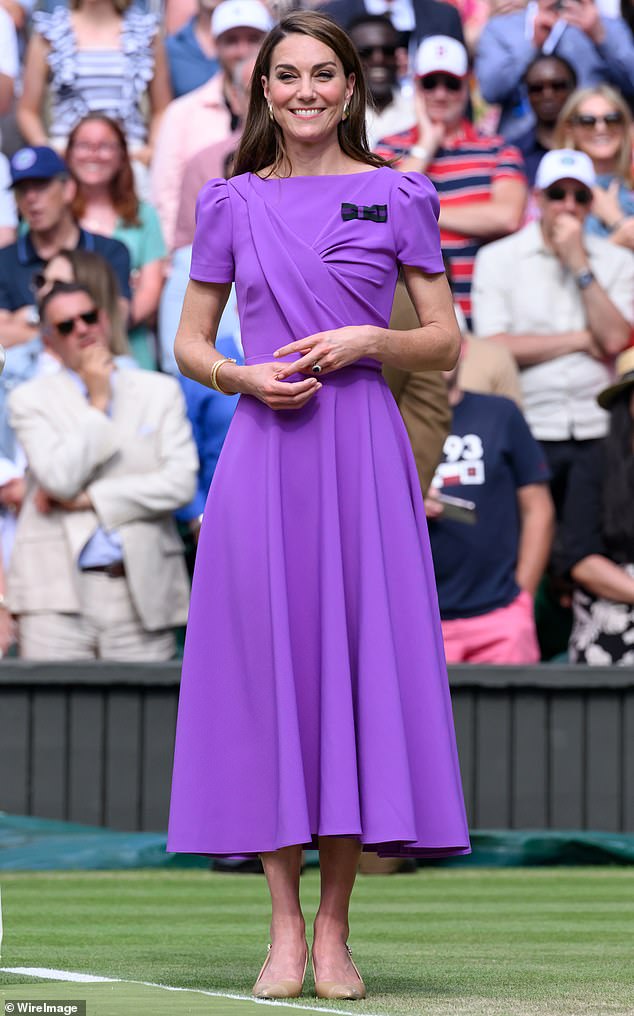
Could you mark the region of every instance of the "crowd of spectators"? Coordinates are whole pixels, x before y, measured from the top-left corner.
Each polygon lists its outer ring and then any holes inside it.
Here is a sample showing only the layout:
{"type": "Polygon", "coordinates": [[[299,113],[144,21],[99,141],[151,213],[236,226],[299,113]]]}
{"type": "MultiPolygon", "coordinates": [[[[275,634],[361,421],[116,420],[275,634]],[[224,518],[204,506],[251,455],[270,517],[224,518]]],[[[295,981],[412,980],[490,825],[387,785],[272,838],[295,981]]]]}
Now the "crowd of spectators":
{"type": "MultiPolygon", "coordinates": [[[[366,115],[369,145],[399,171],[425,173],[439,192],[441,243],[464,339],[460,364],[447,376],[384,371],[410,436],[426,501],[448,660],[528,664],[558,654],[578,662],[632,664],[634,649],[633,395],[634,365],[633,14],[629,0],[35,0],[0,0],[0,341],[7,353],[0,385],[0,652],[45,659],[167,659],[174,653],[174,629],[184,624],[196,541],[206,495],[237,399],[179,378],[172,350],[191,258],[197,192],[209,177],[230,176],[249,100],[254,61],[264,35],[289,6],[319,8],[347,28],[361,56],[371,99],[366,115]]],[[[217,344],[223,355],[241,358],[239,319],[233,292],[219,326],[217,344]]],[[[398,281],[391,326],[410,328],[414,312],[403,282],[398,281]]]]}

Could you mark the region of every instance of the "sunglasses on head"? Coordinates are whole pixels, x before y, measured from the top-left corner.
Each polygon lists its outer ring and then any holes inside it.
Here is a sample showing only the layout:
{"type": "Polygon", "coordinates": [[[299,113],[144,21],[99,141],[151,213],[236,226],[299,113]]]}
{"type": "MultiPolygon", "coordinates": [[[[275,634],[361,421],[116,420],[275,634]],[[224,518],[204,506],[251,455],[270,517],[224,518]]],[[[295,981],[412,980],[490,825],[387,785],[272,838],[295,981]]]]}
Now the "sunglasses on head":
{"type": "Polygon", "coordinates": [[[555,184],[545,190],[544,193],[547,199],[552,202],[563,201],[570,192],[573,196],[576,203],[582,206],[589,205],[593,198],[591,191],[584,187],[577,188],[569,191],[568,189],[560,185],[555,184]]]}
{"type": "Polygon", "coordinates": [[[385,58],[391,58],[395,56],[397,46],[392,45],[376,45],[372,46],[359,47],[358,51],[359,55],[362,60],[366,60],[378,52],[385,58]]]}
{"type": "Polygon", "coordinates": [[[78,321],[81,320],[87,325],[93,325],[97,323],[99,315],[98,308],[93,308],[92,310],[84,312],[73,317],[53,324],[53,326],[61,335],[66,336],[70,335],[75,328],[78,321]]]}
{"type": "Polygon", "coordinates": [[[590,114],[578,114],[572,117],[571,121],[574,125],[587,128],[594,127],[598,124],[603,124],[607,127],[616,127],[622,125],[624,121],[624,117],[622,112],[617,110],[606,114],[603,116],[597,116],[590,114]]]}
{"type": "Polygon", "coordinates": [[[432,73],[424,76],[419,79],[421,85],[424,90],[428,91],[436,89],[439,85],[443,85],[449,91],[457,92],[461,90],[462,86],[462,79],[445,73],[432,73]]]}
{"type": "Polygon", "coordinates": [[[572,83],[566,80],[555,80],[551,81],[528,83],[527,90],[529,94],[534,95],[542,94],[547,90],[559,93],[563,93],[572,89],[572,83]]]}

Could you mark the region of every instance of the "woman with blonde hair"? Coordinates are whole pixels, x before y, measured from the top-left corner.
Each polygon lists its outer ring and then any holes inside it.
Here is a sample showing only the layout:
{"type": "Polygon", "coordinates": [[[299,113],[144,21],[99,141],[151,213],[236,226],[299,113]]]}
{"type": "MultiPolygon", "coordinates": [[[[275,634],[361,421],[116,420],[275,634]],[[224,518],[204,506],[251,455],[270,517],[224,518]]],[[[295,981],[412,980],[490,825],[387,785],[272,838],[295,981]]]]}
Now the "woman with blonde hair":
{"type": "Polygon", "coordinates": [[[30,145],[51,145],[61,152],[74,125],[90,112],[101,112],[122,122],[133,160],[146,166],[150,164],[152,142],[161,114],[171,99],[168,70],[156,16],[141,11],[127,0],[70,0],[69,7],[59,4],[51,12],[39,11],[33,14],[34,31],[27,48],[22,94],[17,107],[17,120],[23,136],[30,145]],[[50,123],[47,131],[43,117],[47,83],[50,91],[50,123]],[[148,96],[150,120],[149,125],[142,107],[148,96]]]}
{"type": "Polygon", "coordinates": [[[605,83],[576,90],[569,98],[560,113],[555,138],[555,147],[577,149],[588,155],[593,163],[597,177],[591,214],[586,218],[585,231],[608,238],[612,242],[634,250],[634,194],[632,190],[632,117],[629,107],[620,93],[605,83]]]}

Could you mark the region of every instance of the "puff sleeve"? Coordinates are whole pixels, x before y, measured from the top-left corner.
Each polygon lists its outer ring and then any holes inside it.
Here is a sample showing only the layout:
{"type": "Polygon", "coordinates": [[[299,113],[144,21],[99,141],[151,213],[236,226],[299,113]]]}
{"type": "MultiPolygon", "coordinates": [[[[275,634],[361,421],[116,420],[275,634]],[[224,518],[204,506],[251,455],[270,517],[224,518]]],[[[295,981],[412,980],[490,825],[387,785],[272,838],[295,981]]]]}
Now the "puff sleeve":
{"type": "Polygon", "coordinates": [[[231,282],[234,278],[233,227],[230,195],[227,181],[219,178],[208,181],[200,191],[196,204],[196,226],[191,259],[190,278],[197,281],[219,283],[231,282]]]}
{"type": "Polygon", "coordinates": [[[392,193],[392,217],[395,241],[395,248],[397,259],[401,264],[416,267],[429,274],[441,273],[445,270],[442,258],[438,223],[439,209],[439,199],[434,187],[426,177],[419,173],[398,173],[399,179],[392,193]]]}

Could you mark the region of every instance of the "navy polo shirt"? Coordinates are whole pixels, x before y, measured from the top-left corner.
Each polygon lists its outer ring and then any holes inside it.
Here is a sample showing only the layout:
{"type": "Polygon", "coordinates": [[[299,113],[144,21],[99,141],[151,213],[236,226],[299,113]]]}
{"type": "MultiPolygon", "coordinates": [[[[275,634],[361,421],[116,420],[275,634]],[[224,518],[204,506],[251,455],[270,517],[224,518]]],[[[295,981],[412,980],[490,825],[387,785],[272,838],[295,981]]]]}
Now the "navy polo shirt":
{"type": "Polygon", "coordinates": [[[445,442],[442,458],[432,484],[446,494],[470,500],[476,503],[477,523],[472,525],[441,517],[429,520],[429,532],[436,577],[441,618],[446,620],[483,615],[510,604],[520,592],[515,577],[521,525],[517,493],[519,488],[530,484],[547,483],[549,474],[544,454],[515,403],[505,397],[464,392],[462,400],[454,407],[451,432],[445,442]]]}
{"type": "MultiPolygon", "coordinates": [[[[14,243],[0,249],[0,309],[14,311],[22,307],[34,304],[34,295],[31,289],[32,276],[35,272],[42,269],[45,263],[35,250],[28,230],[14,243]]],[[[127,299],[131,298],[130,281],[130,256],[127,248],[121,241],[81,230],[76,248],[95,252],[108,261],[116,275],[121,295],[127,299]]]]}
{"type": "Polygon", "coordinates": [[[165,38],[164,44],[168,62],[173,95],[177,98],[194,90],[207,83],[220,69],[219,61],[214,57],[209,57],[204,53],[199,44],[194,31],[195,18],[191,18],[179,31],[165,38]]]}

